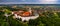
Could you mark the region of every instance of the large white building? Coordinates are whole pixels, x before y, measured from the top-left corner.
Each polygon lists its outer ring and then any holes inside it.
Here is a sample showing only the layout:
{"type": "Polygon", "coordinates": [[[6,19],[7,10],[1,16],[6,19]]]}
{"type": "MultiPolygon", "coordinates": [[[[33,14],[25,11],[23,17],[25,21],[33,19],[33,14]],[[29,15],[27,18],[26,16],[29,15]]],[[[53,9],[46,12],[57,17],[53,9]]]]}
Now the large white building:
{"type": "MultiPolygon", "coordinates": [[[[13,11],[12,14],[14,14],[14,19],[15,18],[19,18],[20,19],[21,17],[22,21],[27,20],[25,21],[29,21],[29,19],[35,19],[40,16],[37,14],[33,16],[24,17],[17,14],[16,13],[15,15],[13,11]]],[[[31,9],[30,7],[28,12],[32,13],[31,12],[31,9]]]]}

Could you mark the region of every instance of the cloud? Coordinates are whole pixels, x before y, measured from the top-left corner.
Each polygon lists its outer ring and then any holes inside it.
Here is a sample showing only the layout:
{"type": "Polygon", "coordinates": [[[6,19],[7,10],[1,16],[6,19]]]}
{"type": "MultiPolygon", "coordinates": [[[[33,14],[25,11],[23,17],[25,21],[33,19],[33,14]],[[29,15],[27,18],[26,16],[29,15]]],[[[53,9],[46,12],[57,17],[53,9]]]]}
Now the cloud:
{"type": "Polygon", "coordinates": [[[38,0],[41,2],[39,3],[48,4],[53,4],[57,3],[58,0],[38,0]]]}
{"type": "Polygon", "coordinates": [[[0,4],[60,4],[58,1],[60,0],[22,0],[22,1],[26,1],[26,2],[22,2],[20,1],[20,2],[2,2],[2,3],[0,3],[0,4]],[[32,1],[34,1],[33,3],[32,1]],[[28,1],[29,1],[29,2],[28,1]],[[36,2],[35,1],[36,1],[36,2]]]}

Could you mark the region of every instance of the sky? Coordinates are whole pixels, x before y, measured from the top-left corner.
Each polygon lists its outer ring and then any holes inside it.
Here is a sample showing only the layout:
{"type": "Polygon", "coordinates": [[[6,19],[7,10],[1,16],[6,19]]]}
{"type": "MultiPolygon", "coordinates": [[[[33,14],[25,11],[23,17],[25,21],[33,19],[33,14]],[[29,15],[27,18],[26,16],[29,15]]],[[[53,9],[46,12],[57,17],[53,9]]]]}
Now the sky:
{"type": "Polygon", "coordinates": [[[60,4],[60,0],[0,0],[0,4],[60,4]]]}

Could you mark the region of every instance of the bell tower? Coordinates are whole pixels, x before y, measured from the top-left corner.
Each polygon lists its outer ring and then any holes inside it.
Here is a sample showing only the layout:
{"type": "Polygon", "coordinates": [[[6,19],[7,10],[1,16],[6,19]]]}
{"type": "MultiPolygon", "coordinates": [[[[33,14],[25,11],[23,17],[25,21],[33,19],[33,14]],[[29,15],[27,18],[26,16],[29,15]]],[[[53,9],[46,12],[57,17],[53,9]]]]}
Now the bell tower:
{"type": "Polygon", "coordinates": [[[32,13],[31,7],[30,9],[29,7],[29,12],[32,13]]]}

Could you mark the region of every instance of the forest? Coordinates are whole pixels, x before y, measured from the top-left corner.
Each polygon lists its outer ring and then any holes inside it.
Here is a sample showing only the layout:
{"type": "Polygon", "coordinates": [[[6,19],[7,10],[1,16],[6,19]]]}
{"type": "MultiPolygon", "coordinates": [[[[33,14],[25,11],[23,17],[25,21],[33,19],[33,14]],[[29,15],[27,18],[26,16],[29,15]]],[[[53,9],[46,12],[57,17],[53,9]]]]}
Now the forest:
{"type": "MultiPolygon", "coordinates": [[[[60,12],[55,12],[50,10],[50,11],[39,13],[39,17],[33,20],[34,19],[30,19],[29,21],[24,20],[26,21],[22,21],[22,19],[13,19],[13,15],[10,14],[12,13],[10,12],[19,10],[19,8],[23,9],[21,8],[23,7],[13,8],[6,6],[0,6],[0,26],[60,26],[60,12]],[[7,13],[9,15],[11,16],[9,16],[7,17],[3,14],[7,13]]],[[[39,8],[36,9],[39,10],[39,8]]],[[[46,7],[41,7],[44,8],[46,7]]]]}

